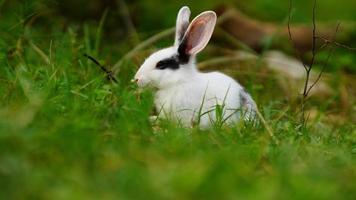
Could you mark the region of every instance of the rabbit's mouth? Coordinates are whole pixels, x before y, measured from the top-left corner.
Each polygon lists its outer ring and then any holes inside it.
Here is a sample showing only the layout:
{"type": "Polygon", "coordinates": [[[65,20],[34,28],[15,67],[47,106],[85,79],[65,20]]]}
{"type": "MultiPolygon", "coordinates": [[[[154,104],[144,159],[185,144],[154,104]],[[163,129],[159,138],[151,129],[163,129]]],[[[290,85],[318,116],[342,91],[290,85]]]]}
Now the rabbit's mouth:
{"type": "Polygon", "coordinates": [[[136,78],[131,80],[133,81],[132,82],[136,83],[138,87],[142,88],[148,86],[150,83],[146,81],[143,80],[145,79],[136,78]]]}
{"type": "Polygon", "coordinates": [[[159,88],[150,82],[145,82],[141,80],[143,79],[132,79],[131,82],[137,84],[137,85],[139,88],[143,88],[150,89],[155,91],[159,90],[159,88]]]}

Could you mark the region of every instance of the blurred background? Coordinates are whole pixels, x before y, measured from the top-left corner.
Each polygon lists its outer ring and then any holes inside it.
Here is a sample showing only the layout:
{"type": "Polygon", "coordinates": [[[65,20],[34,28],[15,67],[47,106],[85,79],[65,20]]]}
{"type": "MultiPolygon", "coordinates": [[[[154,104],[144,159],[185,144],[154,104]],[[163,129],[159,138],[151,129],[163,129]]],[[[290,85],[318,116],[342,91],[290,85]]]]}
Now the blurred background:
{"type": "MultiPolygon", "coordinates": [[[[272,96],[280,100],[292,100],[297,99],[303,87],[305,75],[300,61],[307,63],[311,61],[312,38],[312,21],[313,1],[305,0],[293,1],[291,12],[291,31],[298,54],[289,39],[287,28],[289,12],[289,1],[279,0],[253,0],[248,2],[227,0],[221,1],[208,0],[204,1],[187,1],[167,2],[158,0],[142,1],[107,0],[101,1],[71,1],[67,0],[61,1],[39,0],[33,1],[15,1],[1,0],[1,46],[2,58],[16,58],[16,52],[22,52],[29,60],[38,61],[35,51],[27,51],[27,46],[37,47],[47,54],[50,48],[63,47],[51,56],[55,61],[75,68],[84,53],[91,55],[111,66],[116,72],[124,60],[135,66],[130,68],[121,67],[122,75],[121,79],[124,83],[130,79],[127,73],[133,73],[147,56],[157,49],[171,45],[173,40],[173,30],[168,30],[174,27],[177,12],[182,5],[189,5],[192,11],[192,18],[201,12],[207,10],[215,10],[221,17],[209,46],[199,57],[200,66],[203,71],[220,70],[233,75],[249,89],[261,102],[270,100],[270,95],[266,95],[261,91],[283,91],[283,95],[277,93],[272,96]],[[264,84],[267,82],[277,82],[277,84],[264,84]],[[61,58],[70,58],[68,62],[61,58]],[[149,44],[144,43],[149,38],[149,44]],[[151,37],[155,38],[152,43],[151,37]],[[272,89],[276,87],[280,90],[272,89]]],[[[353,85],[356,68],[356,61],[355,50],[332,45],[328,45],[319,51],[311,80],[315,80],[319,71],[324,68],[325,74],[321,84],[317,85],[315,91],[322,100],[326,97],[340,99],[339,103],[333,101],[334,107],[345,116],[355,121],[354,108],[355,89],[353,85]]],[[[336,41],[351,47],[356,45],[356,15],[354,11],[356,4],[353,0],[343,0],[339,2],[331,0],[317,2],[316,17],[317,35],[331,40],[335,37],[336,41]],[[334,33],[339,23],[338,32],[334,33]]],[[[318,39],[317,44],[317,50],[324,45],[325,41],[318,39]]],[[[92,65],[86,60],[86,64],[92,65]]]]}
{"type": "Polygon", "coordinates": [[[356,67],[356,0],[317,0],[316,13],[317,35],[324,38],[317,41],[318,52],[311,76],[312,82],[317,79],[320,70],[325,70],[322,78],[312,92],[306,108],[308,118],[313,126],[308,133],[301,133],[297,127],[300,110],[300,97],[305,78],[305,73],[302,62],[309,63],[312,57],[312,22],[313,0],[294,0],[291,12],[291,29],[295,46],[291,45],[287,28],[289,9],[289,0],[193,0],[189,1],[137,0],[0,0],[0,199],[104,199],[144,199],[150,198],[193,199],[233,199],[238,196],[248,199],[269,199],[293,197],[297,199],[311,198],[316,199],[355,198],[355,181],[356,67]],[[187,130],[168,124],[157,130],[147,120],[152,111],[152,93],[145,91],[139,99],[130,81],[135,72],[146,57],[156,50],[173,44],[173,33],[177,12],[184,5],[189,6],[192,12],[191,18],[206,10],[214,10],[219,14],[219,20],[212,39],[207,47],[198,57],[198,66],[203,71],[219,70],[232,76],[241,82],[251,94],[282,144],[278,146],[272,145],[263,128],[255,129],[243,128],[216,130],[205,132],[187,130]],[[114,87],[98,67],[83,56],[86,52],[115,73],[119,83],[114,87]],[[325,45],[325,40],[336,40],[339,45],[325,45]]]}

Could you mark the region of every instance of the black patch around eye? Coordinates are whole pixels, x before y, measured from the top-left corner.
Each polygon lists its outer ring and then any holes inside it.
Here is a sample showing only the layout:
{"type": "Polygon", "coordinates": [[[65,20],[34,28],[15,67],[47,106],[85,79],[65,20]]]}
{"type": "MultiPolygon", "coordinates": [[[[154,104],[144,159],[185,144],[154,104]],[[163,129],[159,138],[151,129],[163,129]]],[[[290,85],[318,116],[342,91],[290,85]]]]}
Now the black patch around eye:
{"type": "Polygon", "coordinates": [[[178,58],[173,57],[172,58],[168,58],[160,61],[156,64],[156,69],[164,70],[165,69],[170,69],[175,70],[179,68],[179,63],[177,59],[178,58]]]}

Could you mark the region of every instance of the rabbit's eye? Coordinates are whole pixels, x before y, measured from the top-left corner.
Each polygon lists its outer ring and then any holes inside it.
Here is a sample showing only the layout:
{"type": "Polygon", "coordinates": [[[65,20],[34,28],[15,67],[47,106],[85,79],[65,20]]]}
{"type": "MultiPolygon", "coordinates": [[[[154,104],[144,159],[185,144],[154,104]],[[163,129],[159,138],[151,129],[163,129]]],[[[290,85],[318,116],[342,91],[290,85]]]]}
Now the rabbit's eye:
{"type": "Polygon", "coordinates": [[[162,60],[157,63],[156,65],[156,69],[161,69],[159,70],[168,69],[166,68],[175,70],[179,68],[179,63],[175,60],[177,59],[171,58],[163,60],[162,60]]]}
{"type": "Polygon", "coordinates": [[[156,68],[159,69],[165,69],[166,68],[166,64],[162,61],[160,61],[156,64],[156,68]]]}

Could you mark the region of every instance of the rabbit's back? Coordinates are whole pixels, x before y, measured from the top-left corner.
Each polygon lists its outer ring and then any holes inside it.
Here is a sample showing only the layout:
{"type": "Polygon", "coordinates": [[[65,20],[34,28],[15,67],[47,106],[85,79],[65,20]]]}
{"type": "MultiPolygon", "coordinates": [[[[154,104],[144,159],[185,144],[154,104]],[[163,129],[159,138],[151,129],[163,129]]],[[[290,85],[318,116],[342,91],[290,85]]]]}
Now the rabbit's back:
{"type": "Polygon", "coordinates": [[[232,122],[238,120],[238,114],[235,114],[240,107],[241,103],[239,98],[240,94],[243,90],[242,86],[230,77],[218,72],[212,72],[210,73],[199,73],[194,77],[194,81],[190,81],[176,85],[173,87],[158,91],[156,94],[156,108],[161,114],[179,121],[188,126],[195,122],[199,121],[201,127],[206,127],[217,118],[215,110],[218,104],[223,110],[222,117],[227,118],[228,116],[227,122],[232,122]]]}

